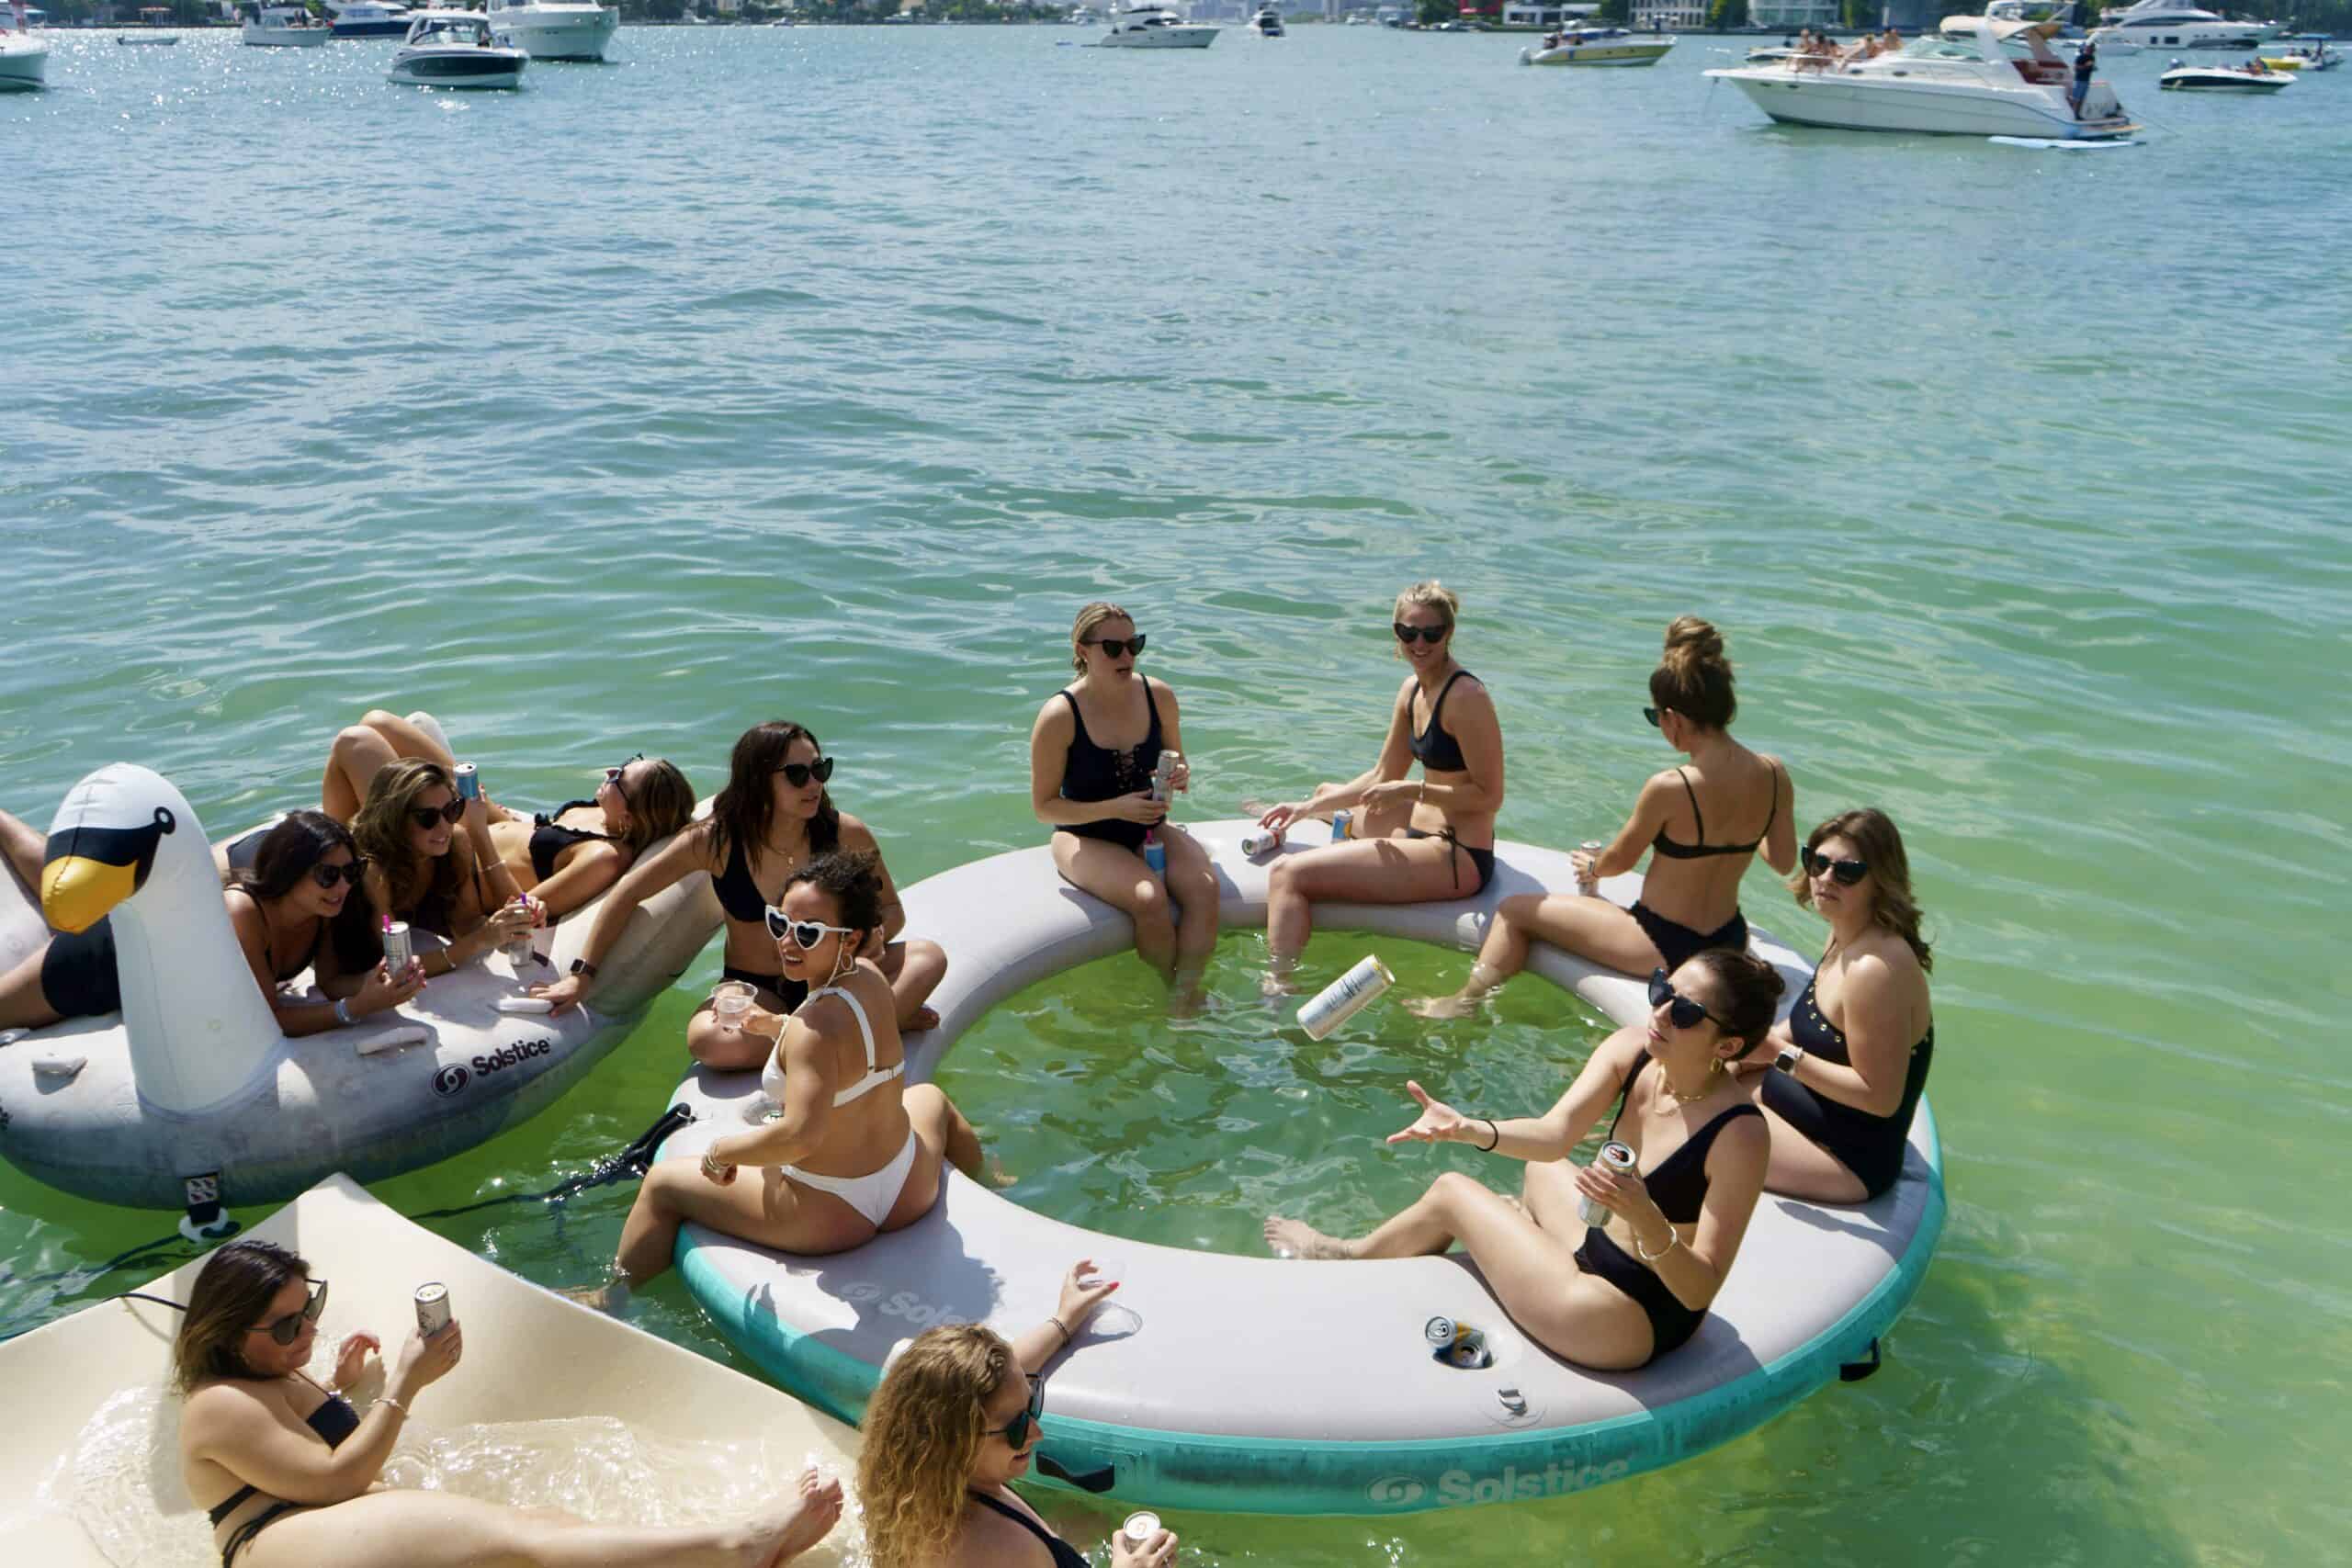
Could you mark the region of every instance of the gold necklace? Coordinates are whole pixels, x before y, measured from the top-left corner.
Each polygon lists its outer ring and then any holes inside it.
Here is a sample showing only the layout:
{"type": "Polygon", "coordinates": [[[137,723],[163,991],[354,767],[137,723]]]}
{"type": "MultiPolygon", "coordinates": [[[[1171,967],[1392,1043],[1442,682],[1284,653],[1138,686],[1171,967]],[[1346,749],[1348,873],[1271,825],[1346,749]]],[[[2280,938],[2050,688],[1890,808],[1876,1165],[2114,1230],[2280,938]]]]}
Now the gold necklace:
{"type": "Polygon", "coordinates": [[[1660,1081],[1665,1092],[1678,1102],[1686,1105],[1703,1100],[1716,1089],[1716,1080],[1724,1070],[1720,1058],[1712,1058],[1707,1081],[1698,1091],[1686,1094],[1674,1088],[1669,1075],[1661,1064],[1660,1081]]]}

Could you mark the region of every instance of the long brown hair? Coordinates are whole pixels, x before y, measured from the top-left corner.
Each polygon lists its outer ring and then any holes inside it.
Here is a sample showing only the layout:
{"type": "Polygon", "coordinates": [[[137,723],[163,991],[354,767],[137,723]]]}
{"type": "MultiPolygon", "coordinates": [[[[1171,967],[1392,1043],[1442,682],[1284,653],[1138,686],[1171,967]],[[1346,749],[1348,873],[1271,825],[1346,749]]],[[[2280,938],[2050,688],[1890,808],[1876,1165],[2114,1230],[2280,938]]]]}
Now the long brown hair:
{"type": "MultiPolygon", "coordinates": [[[[351,830],[322,810],[304,809],[292,812],[267,831],[257,848],[252,867],[233,873],[231,886],[243,889],[258,905],[286,897],[336,846],[349,850],[356,861],[362,858],[351,830]]],[[[383,958],[379,913],[363,880],[354,882],[328,931],[341,968],[347,974],[364,973],[383,958]]]]}
{"type": "Polygon", "coordinates": [[[1701,617],[1686,615],[1678,617],[1667,627],[1661,660],[1649,678],[1649,689],[1656,707],[1670,710],[1704,728],[1718,729],[1731,725],[1737,712],[1732,666],[1724,655],[1724,641],[1715,627],[1701,617]]]}
{"type": "MultiPolygon", "coordinates": [[[[808,728],[792,721],[767,721],[743,732],[731,750],[729,782],[714,802],[708,820],[714,855],[724,864],[737,846],[742,847],[748,863],[764,843],[775,816],[774,774],[783,767],[790,746],[804,739],[822,756],[822,745],[808,728]]],[[[808,854],[811,859],[836,850],[840,840],[840,815],[827,789],[821,791],[818,812],[808,826],[808,854]]]]}
{"type": "Polygon", "coordinates": [[[1015,1362],[1012,1347],[995,1332],[978,1325],[946,1325],[923,1331],[891,1362],[865,1414],[855,1489],[864,1505],[867,1540],[875,1568],[919,1568],[945,1555],[957,1535],[973,1464],[986,1436],[985,1406],[1015,1362]]]}
{"type": "Polygon", "coordinates": [[[447,769],[429,759],[404,759],[384,765],[372,779],[351,829],[360,854],[377,865],[394,908],[386,912],[398,919],[403,895],[413,889],[408,908],[421,912],[424,904],[436,897],[445,911],[457,896],[462,882],[456,846],[428,864],[410,845],[411,813],[422,795],[437,786],[456,791],[447,769]]]}
{"type": "MultiPolygon", "coordinates": [[[[1883,811],[1868,807],[1849,810],[1824,820],[1808,834],[1803,849],[1809,853],[1828,838],[1842,837],[1853,843],[1874,882],[1872,922],[1902,938],[1913,952],[1924,972],[1932,970],[1931,948],[1921,933],[1921,913],[1911,886],[1906,853],[1895,825],[1883,811]]],[[[1792,884],[1797,904],[1809,908],[1812,903],[1811,880],[1803,871],[1802,861],[1792,884]]]]}
{"type": "Polygon", "coordinates": [[[233,1240],[214,1252],[198,1272],[174,1344],[174,1385],[183,1397],[203,1383],[224,1379],[252,1379],[257,1376],[237,1348],[243,1335],[260,1323],[278,1292],[291,1280],[310,1280],[310,1264],[296,1254],[264,1239],[233,1240]]]}
{"type": "Polygon", "coordinates": [[[627,800],[630,818],[627,829],[616,838],[634,858],[653,842],[679,831],[693,817],[696,800],[691,783],[675,764],[665,759],[653,759],[632,796],[627,800]]]}

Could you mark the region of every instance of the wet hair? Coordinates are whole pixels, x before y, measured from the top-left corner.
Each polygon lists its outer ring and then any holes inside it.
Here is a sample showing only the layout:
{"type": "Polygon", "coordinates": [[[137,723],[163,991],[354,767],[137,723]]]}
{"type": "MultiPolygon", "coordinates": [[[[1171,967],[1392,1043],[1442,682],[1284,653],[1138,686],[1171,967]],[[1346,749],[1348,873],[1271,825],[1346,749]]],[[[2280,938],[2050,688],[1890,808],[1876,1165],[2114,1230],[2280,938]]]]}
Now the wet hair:
{"type": "MultiPolygon", "coordinates": [[[[235,872],[231,882],[262,904],[279,899],[293,890],[337,846],[348,850],[356,859],[362,858],[352,830],[321,810],[304,809],[292,812],[268,830],[257,847],[252,867],[235,872]]],[[[363,883],[355,883],[327,930],[341,968],[346,973],[363,973],[383,958],[379,913],[363,883]]]]}
{"type": "Polygon", "coordinates": [[[259,1325],[277,1294],[290,1280],[310,1280],[310,1265],[297,1254],[264,1239],[234,1240],[215,1251],[199,1270],[174,1343],[174,1385],[184,1397],[201,1384],[223,1379],[251,1379],[258,1376],[244,1359],[239,1347],[244,1333],[259,1325]]]}
{"type": "Polygon", "coordinates": [[[1071,633],[1072,660],[1074,669],[1082,675],[1087,669],[1083,647],[1089,634],[1111,619],[1126,619],[1133,627],[1133,617],[1118,604],[1109,602],[1091,602],[1080,609],[1074,621],[1071,633]]]}
{"type": "Polygon", "coordinates": [[[888,1367],[864,1415],[855,1490],[864,1506],[866,1535],[875,1568],[917,1568],[945,1557],[959,1531],[971,1471],[988,1434],[986,1406],[1010,1371],[1019,1371],[1012,1347],[995,1332],[980,1325],[956,1324],[929,1328],[913,1339],[888,1367]]]}
{"type": "Polygon", "coordinates": [[[442,763],[425,759],[404,759],[384,765],[371,781],[351,829],[357,851],[379,868],[394,908],[385,912],[399,919],[403,892],[413,889],[409,907],[415,915],[435,907],[447,911],[458,894],[462,879],[454,841],[450,852],[429,862],[410,845],[411,813],[423,795],[438,786],[455,792],[454,779],[442,763]]]}
{"type": "Polygon", "coordinates": [[[1702,968],[1723,991],[1724,999],[1717,1010],[1718,1021],[1725,1034],[1745,1042],[1737,1056],[1746,1057],[1763,1043],[1777,1018],[1779,1001],[1786,987],[1782,977],[1770,964],[1743,950],[1710,947],[1686,961],[1686,965],[1702,968]]]}
{"type": "MultiPolygon", "coordinates": [[[[775,816],[774,775],[784,766],[791,746],[804,739],[822,756],[822,748],[816,736],[805,727],[793,721],[768,721],[743,732],[731,752],[729,784],[713,803],[708,823],[715,855],[723,864],[740,846],[748,861],[764,842],[775,816]]],[[[840,815],[827,789],[820,791],[819,809],[808,825],[808,850],[812,859],[839,848],[840,815]]]]}
{"type": "MultiPolygon", "coordinates": [[[[1912,890],[1906,855],[1897,828],[1886,814],[1873,807],[1849,810],[1821,821],[1807,836],[1803,848],[1809,852],[1832,837],[1842,837],[1852,843],[1868,868],[1873,886],[1872,922],[1900,936],[1913,952],[1924,972],[1932,970],[1931,946],[1921,934],[1921,913],[1912,890]]],[[[1804,874],[1801,858],[1799,870],[1791,882],[1798,904],[1806,907],[1812,906],[1811,880],[1804,874]]]]}
{"type": "Polygon", "coordinates": [[[880,860],[871,852],[837,851],[810,860],[791,873],[786,884],[786,892],[795,886],[808,885],[834,898],[840,923],[864,932],[879,928],[882,923],[880,860]]]}
{"type": "Polygon", "coordinates": [[[617,838],[633,857],[656,840],[675,833],[692,819],[696,801],[693,786],[682,771],[666,758],[652,760],[638,786],[626,792],[629,814],[628,828],[617,838]]]}
{"type": "Polygon", "coordinates": [[[1688,615],[1677,617],[1666,630],[1662,659],[1648,679],[1654,705],[1662,710],[1669,709],[1703,728],[1719,730],[1732,723],[1736,712],[1732,666],[1725,658],[1723,636],[1706,620],[1688,615]]]}

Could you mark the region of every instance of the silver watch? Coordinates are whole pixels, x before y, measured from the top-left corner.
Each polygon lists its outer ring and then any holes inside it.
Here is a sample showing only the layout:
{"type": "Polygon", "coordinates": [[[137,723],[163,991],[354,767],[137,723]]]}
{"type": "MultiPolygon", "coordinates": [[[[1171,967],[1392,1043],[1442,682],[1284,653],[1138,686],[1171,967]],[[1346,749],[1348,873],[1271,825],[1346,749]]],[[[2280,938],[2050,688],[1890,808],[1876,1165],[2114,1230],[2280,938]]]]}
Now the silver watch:
{"type": "Polygon", "coordinates": [[[1792,1075],[1804,1054],[1804,1048],[1792,1045],[1781,1050],[1776,1057],[1773,1066],[1779,1072],[1792,1075]]]}

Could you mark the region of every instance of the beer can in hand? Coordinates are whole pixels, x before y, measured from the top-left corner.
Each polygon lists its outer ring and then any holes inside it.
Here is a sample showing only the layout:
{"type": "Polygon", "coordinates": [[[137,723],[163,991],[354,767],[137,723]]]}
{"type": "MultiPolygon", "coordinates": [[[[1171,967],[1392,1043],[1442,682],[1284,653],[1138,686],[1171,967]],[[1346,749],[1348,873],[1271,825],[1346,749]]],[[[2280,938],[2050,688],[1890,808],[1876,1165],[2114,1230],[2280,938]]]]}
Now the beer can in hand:
{"type": "Polygon", "coordinates": [[[477,765],[470,762],[458,762],[452,770],[457,794],[461,799],[471,800],[480,798],[481,793],[477,765]]]}
{"type": "Polygon", "coordinates": [[[1334,811],[1331,819],[1331,842],[1338,843],[1354,837],[1352,815],[1347,810],[1334,811]]]}
{"type": "Polygon", "coordinates": [[[435,1281],[420,1285],[413,1293],[419,1335],[428,1338],[436,1335],[447,1326],[451,1320],[451,1309],[448,1291],[445,1284],[435,1281]]]}
{"type": "Polygon", "coordinates": [[[1374,956],[1367,956],[1298,1010],[1297,1021],[1311,1039],[1321,1040],[1395,983],[1395,976],[1374,956]]]}
{"type": "Polygon", "coordinates": [[[1582,852],[1593,859],[1577,877],[1577,884],[1579,893],[1585,896],[1597,896],[1599,876],[1594,863],[1605,846],[1600,840],[1585,840],[1579,847],[1582,852]]]}
{"type": "Polygon", "coordinates": [[[383,927],[382,942],[388,974],[396,979],[402,975],[414,958],[409,923],[392,919],[383,927]]]}
{"type": "MultiPolygon", "coordinates": [[[[1614,1140],[1604,1144],[1595,1162],[1599,1168],[1622,1176],[1634,1171],[1636,1162],[1634,1153],[1628,1145],[1614,1140]]],[[[1611,1216],[1612,1212],[1584,1197],[1580,1201],[1579,1215],[1588,1226],[1605,1227],[1611,1216]]]]}
{"type": "Polygon", "coordinates": [[[1139,1549],[1148,1542],[1161,1529],[1161,1521],[1157,1514],[1147,1510],[1139,1510],[1128,1516],[1122,1528],[1122,1532],[1131,1548],[1139,1549]]]}
{"type": "Polygon", "coordinates": [[[1163,750],[1158,758],[1150,787],[1150,795],[1154,800],[1164,802],[1171,798],[1173,780],[1176,769],[1181,758],[1181,753],[1163,750]]]}

